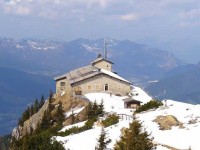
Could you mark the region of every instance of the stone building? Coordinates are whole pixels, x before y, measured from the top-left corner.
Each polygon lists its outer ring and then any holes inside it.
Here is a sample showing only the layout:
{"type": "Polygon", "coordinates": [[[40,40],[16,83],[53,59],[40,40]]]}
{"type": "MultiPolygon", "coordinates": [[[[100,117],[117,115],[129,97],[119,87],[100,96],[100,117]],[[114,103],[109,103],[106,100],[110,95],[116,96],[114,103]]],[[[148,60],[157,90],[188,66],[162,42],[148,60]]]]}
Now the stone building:
{"type": "Polygon", "coordinates": [[[129,108],[138,109],[142,102],[137,100],[135,100],[131,97],[129,97],[124,99],[123,98],[124,103],[124,107],[127,108],[129,108]]]}
{"type": "Polygon", "coordinates": [[[97,92],[101,92],[119,95],[125,95],[131,92],[131,86],[130,88],[131,83],[118,75],[116,73],[112,72],[112,67],[113,63],[101,57],[100,57],[95,60],[89,65],[84,67],[73,70],[63,75],[56,77],[55,76],[56,86],[56,94],[60,94],[64,92],[71,92],[77,95],[80,95],[88,93],[97,92]]]}

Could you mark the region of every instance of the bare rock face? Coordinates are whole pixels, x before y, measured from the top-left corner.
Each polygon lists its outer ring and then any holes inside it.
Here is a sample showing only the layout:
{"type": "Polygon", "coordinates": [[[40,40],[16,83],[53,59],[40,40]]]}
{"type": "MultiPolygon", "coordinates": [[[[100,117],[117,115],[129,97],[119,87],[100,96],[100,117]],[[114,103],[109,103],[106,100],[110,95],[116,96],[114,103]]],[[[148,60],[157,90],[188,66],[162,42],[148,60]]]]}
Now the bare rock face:
{"type": "Polygon", "coordinates": [[[24,123],[23,127],[20,126],[13,129],[12,136],[13,137],[17,140],[18,140],[22,137],[27,134],[29,134],[33,131],[36,130],[38,124],[40,124],[44,115],[44,113],[48,108],[49,102],[47,99],[42,107],[37,113],[30,117],[30,119],[26,120],[24,123]]]}
{"type": "Polygon", "coordinates": [[[183,127],[182,123],[177,120],[177,118],[171,115],[166,115],[168,116],[159,116],[154,120],[153,121],[159,124],[160,128],[160,130],[169,130],[173,127],[171,126],[179,126],[180,128],[184,128],[183,127]]]}
{"type": "Polygon", "coordinates": [[[13,129],[12,136],[13,137],[17,138],[15,139],[20,139],[22,131],[23,128],[20,126],[18,127],[16,127],[13,129]]]}
{"type": "MultiPolygon", "coordinates": [[[[78,96],[73,96],[69,94],[68,94],[61,95],[54,95],[52,104],[55,106],[55,109],[51,111],[51,114],[55,113],[56,107],[60,101],[62,104],[62,108],[64,112],[66,112],[76,107],[82,107],[86,108],[84,109],[75,116],[75,119],[71,117],[66,118],[66,119],[63,123],[63,125],[69,125],[74,123],[77,122],[83,121],[87,119],[87,105],[90,103],[84,97],[78,96]]],[[[40,110],[35,114],[29,118],[29,119],[24,122],[23,126],[19,126],[13,129],[12,136],[13,137],[17,140],[21,139],[24,136],[31,133],[37,129],[37,126],[41,124],[44,114],[44,113],[48,108],[49,104],[49,100],[46,100],[44,104],[40,110]]]]}
{"type": "MultiPolygon", "coordinates": [[[[80,113],[74,115],[74,117],[71,116],[67,117],[63,124],[64,126],[83,121],[87,119],[87,107],[89,103],[89,101],[87,101],[84,97],[78,96],[79,97],[75,96],[72,96],[74,97],[70,98],[70,106],[71,107],[66,107],[64,104],[63,108],[65,112],[67,112],[73,109],[78,107],[79,108],[85,107],[84,108],[81,112],[78,112],[80,113]]],[[[67,104],[68,106],[69,106],[69,104],[67,104]]]]}

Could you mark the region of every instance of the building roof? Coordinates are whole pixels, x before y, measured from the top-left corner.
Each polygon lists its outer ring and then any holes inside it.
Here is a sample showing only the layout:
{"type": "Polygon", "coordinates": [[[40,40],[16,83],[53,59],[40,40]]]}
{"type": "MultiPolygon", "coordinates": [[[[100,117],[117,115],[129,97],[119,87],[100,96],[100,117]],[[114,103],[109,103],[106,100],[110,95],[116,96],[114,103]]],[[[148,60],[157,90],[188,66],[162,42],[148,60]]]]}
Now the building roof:
{"type": "Polygon", "coordinates": [[[112,62],[108,60],[101,57],[98,58],[92,62],[90,63],[93,65],[101,61],[105,61],[111,64],[114,64],[112,62]]]}
{"type": "Polygon", "coordinates": [[[70,84],[76,83],[83,80],[93,77],[100,74],[104,74],[114,78],[130,84],[131,84],[131,83],[123,78],[112,72],[102,69],[97,68],[91,65],[89,65],[87,66],[73,70],[68,73],[65,74],[54,78],[54,80],[57,80],[55,81],[62,79],[67,78],[70,84]]]}
{"type": "Polygon", "coordinates": [[[136,100],[131,97],[129,97],[122,100],[126,103],[131,102],[139,103],[143,103],[140,101],[136,100]]]}

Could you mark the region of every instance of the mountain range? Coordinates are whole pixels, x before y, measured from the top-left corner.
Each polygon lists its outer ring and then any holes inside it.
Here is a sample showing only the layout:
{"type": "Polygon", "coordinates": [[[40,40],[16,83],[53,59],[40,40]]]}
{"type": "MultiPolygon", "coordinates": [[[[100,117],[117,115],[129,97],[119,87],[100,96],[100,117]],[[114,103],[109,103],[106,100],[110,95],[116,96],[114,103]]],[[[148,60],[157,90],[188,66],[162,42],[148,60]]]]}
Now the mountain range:
{"type": "MultiPolygon", "coordinates": [[[[103,54],[104,44],[104,39],[95,40],[79,39],[73,41],[67,42],[44,41],[38,40],[19,40],[3,38],[0,41],[0,66],[18,69],[20,70],[53,76],[70,70],[79,67],[88,63],[96,58],[98,53],[103,54]]],[[[126,40],[121,41],[112,39],[107,39],[107,43],[108,59],[115,63],[115,71],[119,72],[123,76],[127,78],[137,77],[142,78],[140,77],[152,78],[156,78],[164,74],[169,70],[174,68],[182,64],[182,61],[179,60],[170,53],[162,50],[149,47],[145,45],[140,44],[126,40]]]]}
{"type": "Polygon", "coordinates": [[[186,65],[175,69],[166,74],[165,78],[162,79],[157,82],[150,85],[146,88],[146,91],[148,91],[148,93],[158,99],[172,99],[180,101],[187,102],[195,104],[200,103],[200,88],[199,90],[200,82],[200,65],[198,64],[196,65],[186,65]]]}
{"type": "MultiPolygon", "coordinates": [[[[99,53],[104,54],[104,39],[93,40],[83,39],[79,39],[68,42],[53,41],[47,40],[25,39],[20,39],[0,38],[0,79],[1,77],[0,86],[0,99],[2,103],[0,106],[0,129],[5,128],[5,131],[0,130],[0,134],[8,133],[10,130],[16,123],[19,116],[28,104],[32,103],[36,97],[39,98],[43,94],[47,97],[50,89],[54,90],[55,87],[53,77],[68,72],[68,71],[88,64],[95,59],[99,53]]],[[[121,76],[131,81],[133,84],[138,85],[146,86],[148,81],[165,79],[166,75],[175,73],[174,69],[179,68],[185,65],[185,62],[176,58],[172,53],[156,48],[150,47],[144,44],[140,44],[127,40],[120,40],[110,39],[106,38],[107,46],[108,59],[114,63],[114,71],[118,73],[121,76]]],[[[157,93],[151,92],[153,96],[157,96],[157,93]]],[[[181,73],[181,69],[176,72],[181,73]]]]}

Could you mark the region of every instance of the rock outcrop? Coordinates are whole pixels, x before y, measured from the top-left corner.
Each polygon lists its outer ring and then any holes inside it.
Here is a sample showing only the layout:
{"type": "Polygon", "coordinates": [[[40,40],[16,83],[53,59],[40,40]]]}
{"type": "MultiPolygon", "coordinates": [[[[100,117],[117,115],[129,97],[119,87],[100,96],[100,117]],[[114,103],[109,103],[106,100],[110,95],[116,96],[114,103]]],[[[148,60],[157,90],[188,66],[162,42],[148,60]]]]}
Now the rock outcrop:
{"type": "Polygon", "coordinates": [[[14,136],[16,140],[17,138],[17,140],[24,136],[24,135],[29,134],[36,129],[38,124],[40,124],[44,115],[44,113],[48,108],[49,102],[47,99],[44,104],[41,108],[37,113],[30,117],[30,119],[26,120],[23,125],[24,126],[19,126],[13,129],[12,136],[13,138],[14,136]]]}
{"type": "Polygon", "coordinates": [[[168,116],[157,116],[157,118],[153,121],[159,124],[160,128],[160,130],[169,130],[173,127],[171,126],[179,126],[180,128],[184,128],[183,127],[182,123],[177,120],[177,118],[171,115],[166,115],[168,116]]]}
{"type": "MultiPolygon", "coordinates": [[[[87,99],[82,96],[78,96],[72,95],[65,93],[67,94],[59,95],[54,95],[52,103],[52,105],[56,107],[51,111],[51,114],[55,113],[55,111],[59,102],[61,102],[63,111],[66,112],[76,107],[84,107],[84,109],[80,112],[76,114],[74,122],[78,122],[86,120],[87,116],[87,109],[86,109],[89,102],[87,99]]],[[[44,113],[48,108],[49,104],[49,100],[46,100],[44,104],[38,112],[32,116],[27,120],[23,123],[23,126],[19,126],[13,129],[12,136],[13,137],[17,140],[18,140],[24,136],[33,132],[36,130],[38,125],[41,124],[44,114],[44,113]]],[[[66,120],[63,123],[63,125],[69,125],[73,123],[71,116],[68,117],[64,119],[66,120]]]]}

